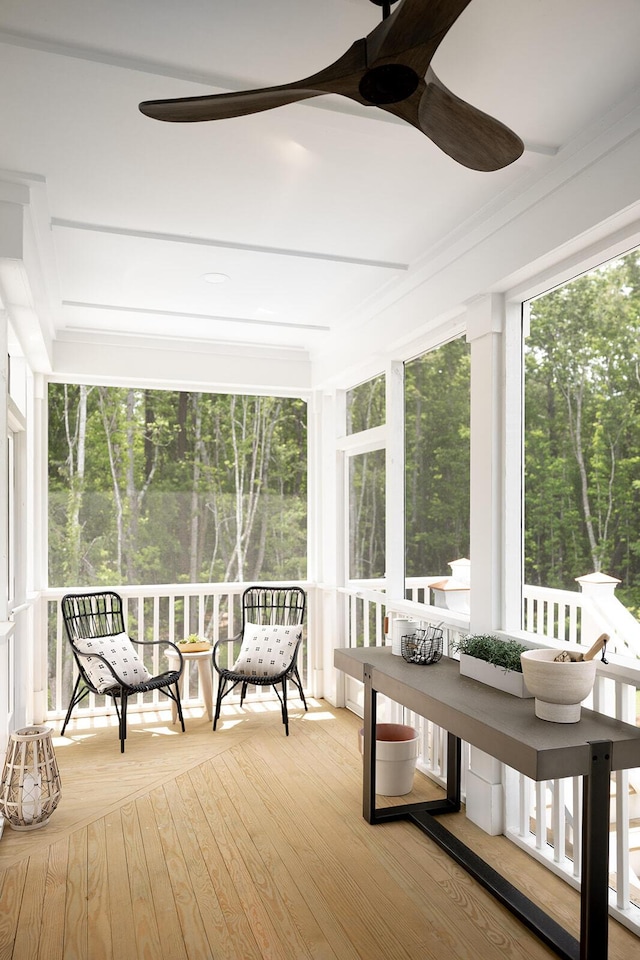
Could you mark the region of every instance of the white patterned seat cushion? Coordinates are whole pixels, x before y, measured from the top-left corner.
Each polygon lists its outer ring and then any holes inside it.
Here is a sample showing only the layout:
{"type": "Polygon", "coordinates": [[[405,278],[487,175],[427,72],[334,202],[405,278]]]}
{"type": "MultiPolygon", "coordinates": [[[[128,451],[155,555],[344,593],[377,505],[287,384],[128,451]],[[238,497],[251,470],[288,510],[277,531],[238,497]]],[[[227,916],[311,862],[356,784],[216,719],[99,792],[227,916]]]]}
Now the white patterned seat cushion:
{"type": "Polygon", "coordinates": [[[111,687],[119,685],[104,662],[91,654],[96,654],[105,658],[118,676],[125,684],[132,686],[148,681],[152,677],[135,650],[127,633],[121,633],[116,635],[79,640],[75,642],[83,667],[95,688],[101,693],[111,687]]]}
{"type": "Polygon", "coordinates": [[[284,673],[290,666],[298,643],[302,636],[302,625],[287,626],[281,625],[257,625],[245,622],[241,651],[231,670],[233,673],[244,676],[273,677],[284,673]]]}

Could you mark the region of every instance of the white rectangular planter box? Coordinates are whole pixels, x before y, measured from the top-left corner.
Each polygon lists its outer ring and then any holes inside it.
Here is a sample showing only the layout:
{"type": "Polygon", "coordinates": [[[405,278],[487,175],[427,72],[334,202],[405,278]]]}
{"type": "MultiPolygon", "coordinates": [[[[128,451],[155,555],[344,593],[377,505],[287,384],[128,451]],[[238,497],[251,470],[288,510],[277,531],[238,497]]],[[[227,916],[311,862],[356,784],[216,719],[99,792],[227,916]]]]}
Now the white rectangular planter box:
{"type": "Polygon", "coordinates": [[[522,674],[514,671],[506,670],[504,668],[470,656],[466,654],[460,654],[460,674],[470,677],[495,688],[521,698],[533,698],[526,685],[522,674]]]}

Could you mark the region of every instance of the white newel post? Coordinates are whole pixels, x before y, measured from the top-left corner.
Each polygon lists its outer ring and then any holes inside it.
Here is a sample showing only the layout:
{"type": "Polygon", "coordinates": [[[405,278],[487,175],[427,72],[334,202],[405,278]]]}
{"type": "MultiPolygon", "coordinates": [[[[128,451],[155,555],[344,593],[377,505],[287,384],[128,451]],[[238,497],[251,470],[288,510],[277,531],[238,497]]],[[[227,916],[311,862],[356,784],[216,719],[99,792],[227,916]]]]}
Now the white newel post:
{"type": "MultiPolygon", "coordinates": [[[[467,313],[467,339],[471,348],[470,555],[470,599],[472,632],[493,632],[501,627],[503,583],[503,530],[504,422],[503,413],[504,380],[503,339],[504,317],[504,299],[498,295],[488,295],[470,306],[467,313]]],[[[504,814],[502,764],[481,751],[471,747],[469,754],[469,768],[466,772],[466,812],[469,819],[491,835],[502,834],[504,825],[504,814]]]]}
{"type": "MultiPolygon", "coordinates": [[[[607,632],[611,635],[616,629],[608,624],[616,622],[613,616],[609,621],[608,610],[616,602],[614,595],[616,587],[621,581],[616,578],[601,572],[595,572],[575,579],[579,584],[585,601],[582,607],[581,640],[585,648],[591,645],[601,633],[603,623],[607,623],[607,632]],[[599,618],[593,614],[599,613],[599,618]]],[[[592,696],[594,709],[616,716],[615,703],[616,689],[613,685],[605,683],[602,679],[596,678],[592,696]]],[[[635,709],[626,718],[630,723],[635,723],[635,709]]]]}
{"type": "Polygon", "coordinates": [[[586,645],[593,643],[601,631],[591,612],[592,606],[606,610],[606,606],[613,600],[616,587],[621,581],[600,571],[576,578],[576,582],[579,583],[582,594],[588,602],[583,605],[582,612],[581,632],[582,642],[586,645]]]}

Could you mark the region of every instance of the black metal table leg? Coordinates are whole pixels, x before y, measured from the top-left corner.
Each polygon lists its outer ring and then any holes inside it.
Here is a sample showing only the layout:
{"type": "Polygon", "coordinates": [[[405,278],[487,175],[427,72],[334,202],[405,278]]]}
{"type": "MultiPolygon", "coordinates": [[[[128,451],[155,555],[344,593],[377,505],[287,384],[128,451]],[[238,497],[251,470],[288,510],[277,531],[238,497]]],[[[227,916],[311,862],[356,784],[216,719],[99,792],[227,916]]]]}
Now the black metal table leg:
{"type": "Polygon", "coordinates": [[[595,741],[590,743],[591,755],[590,775],[584,777],[583,784],[582,872],[581,885],[580,960],[607,960],[608,948],[608,890],[609,852],[609,815],[612,742],[608,741],[595,741]]]}
{"type": "Polygon", "coordinates": [[[451,812],[458,812],[461,808],[461,770],[462,744],[461,739],[448,731],[447,738],[447,800],[450,806],[451,812]]]}
{"type": "Polygon", "coordinates": [[[405,804],[395,804],[389,807],[376,809],[376,738],[377,716],[377,692],[373,686],[372,669],[369,665],[364,664],[364,708],[363,817],[368,823],[373,824],[406,818],[425,812],[437,815],[452,812],[458,812],[461,807],[461,761],[462,747],[460,738],[448,732],[447,762],[447,797],[442,799],[405,804]]]}
{"type": "Polygon", "coordinates": [[[364,664],[364,732],[363,805],[363,817],[370,824],[376,823],[375,812],[375,802],[376,744],[376,736],[377,694],[372,685],[372,669],[369,664],[364,664]]]}

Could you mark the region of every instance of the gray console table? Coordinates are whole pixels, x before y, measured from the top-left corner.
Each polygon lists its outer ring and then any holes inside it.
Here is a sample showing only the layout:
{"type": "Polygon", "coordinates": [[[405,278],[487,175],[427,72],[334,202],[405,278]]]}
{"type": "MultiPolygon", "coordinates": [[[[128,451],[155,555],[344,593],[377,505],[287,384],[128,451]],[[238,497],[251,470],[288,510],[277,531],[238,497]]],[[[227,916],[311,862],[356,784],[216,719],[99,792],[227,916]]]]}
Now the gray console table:
{"type": "Polygon", "coordinates": [[[419,827],[558,954],[567,960],[606,960],[608,951],[608,883],[610,772],[640,766],[640,729],[582,708],[582,718],[577,724],[556,724],[535,718],[533,701],[513,697],[460,675],[457,661],[446,658],[431,666],[412,665],[392,653],[389,647],[334,650],[334,666],[365,685],[363,815],[371,825],[405,818],[419,827]],[[435,819],[437,815],[460,810],[461,744],[463,740],[536,781],[573,776],[583,776],[583,856],[579,942],[435,819]],[[447,796],[442,800],[375,808],[375,738],[377,693],[383,694],[448,731],[447,796]]]}

